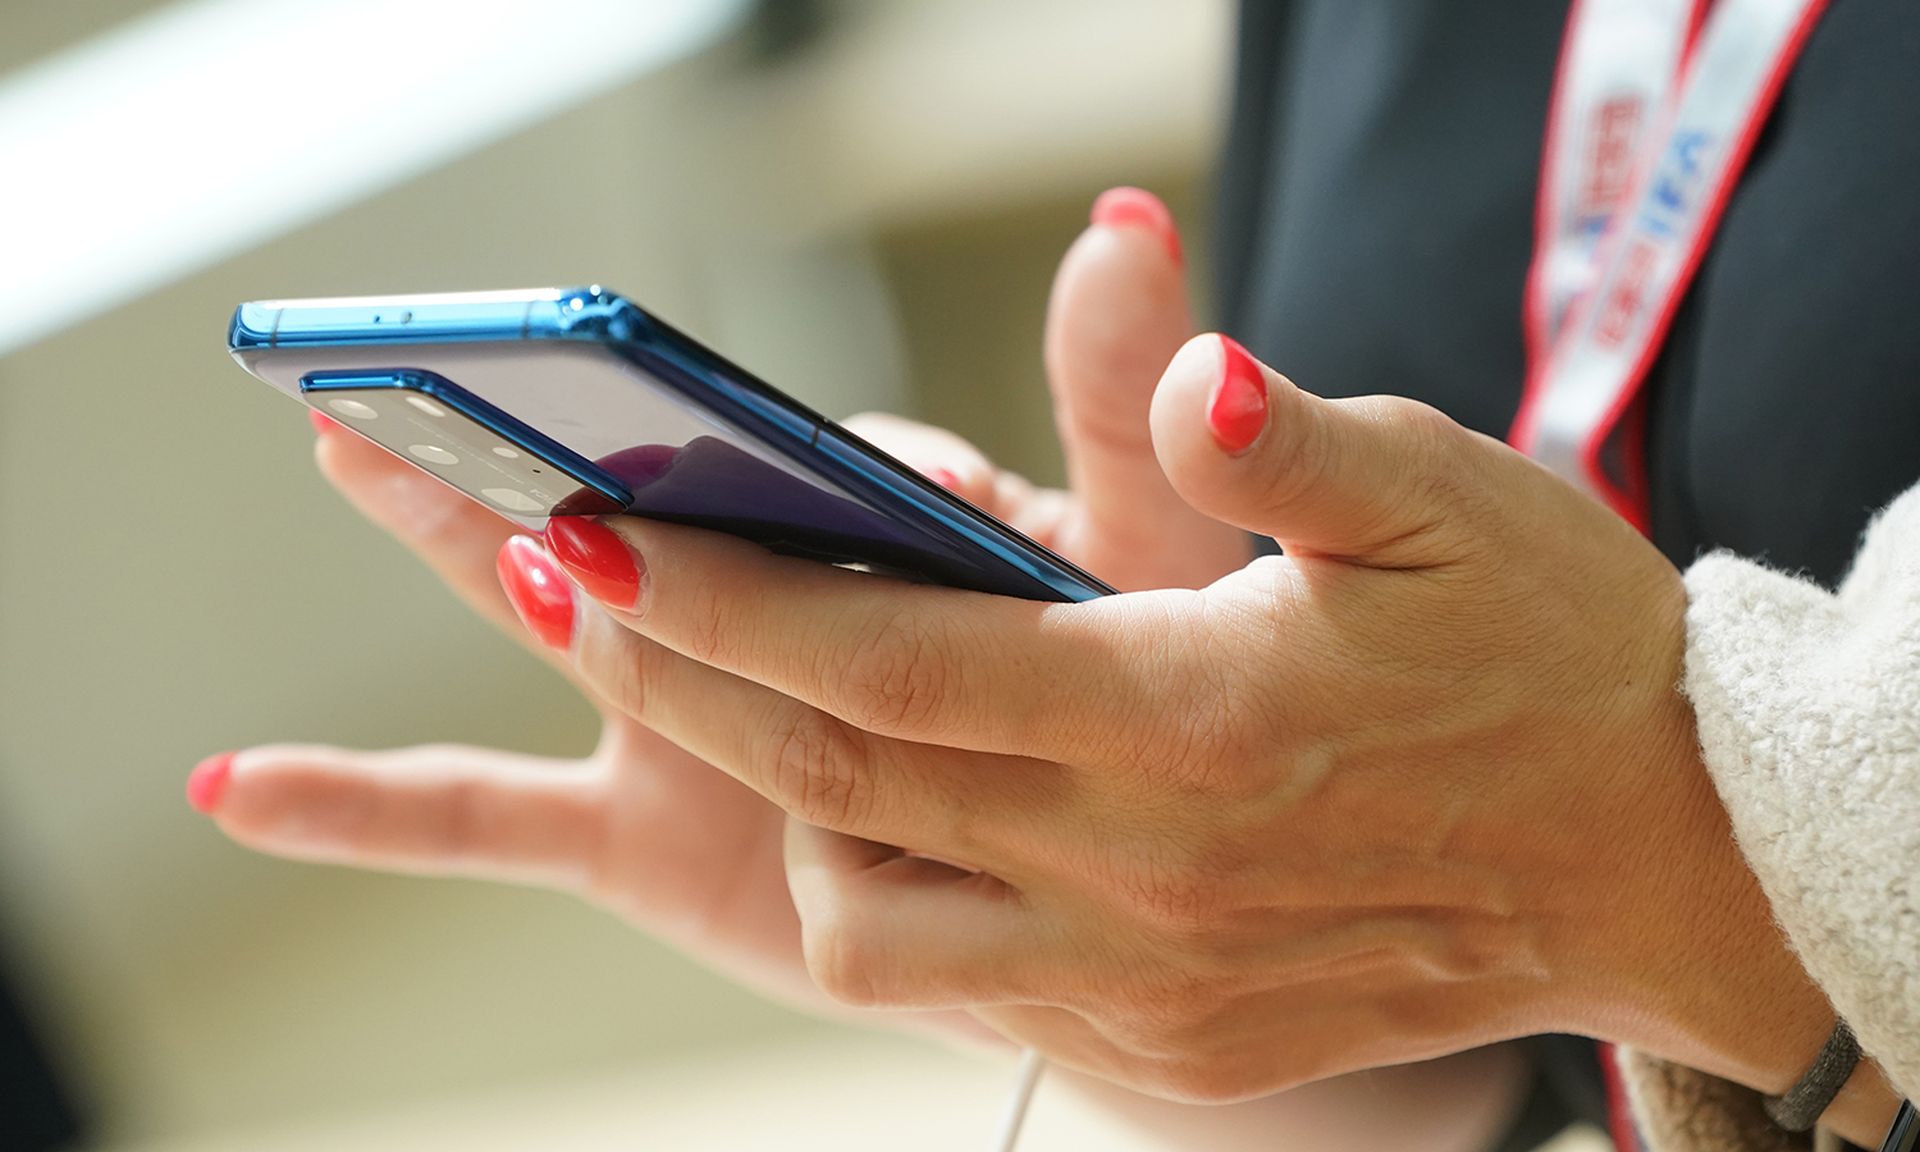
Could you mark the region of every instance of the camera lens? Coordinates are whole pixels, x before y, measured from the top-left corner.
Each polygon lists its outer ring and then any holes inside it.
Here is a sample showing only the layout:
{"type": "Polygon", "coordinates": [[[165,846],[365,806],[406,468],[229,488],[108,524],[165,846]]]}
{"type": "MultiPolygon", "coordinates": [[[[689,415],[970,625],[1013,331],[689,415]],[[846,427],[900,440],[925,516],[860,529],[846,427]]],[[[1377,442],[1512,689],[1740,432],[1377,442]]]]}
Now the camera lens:
{"type": "Polygon", "coordinates": [[[481,490],[481,495],[495,504],[510,511],[525,513],[540,512],[543,507],[540,501],[514,488],[489,487],[481,490]]]}
{"type": "Polygon", "coordinates": [[[409,405],[431,417],[438,418],[444,418],[447,414],[445,409],[433,401],[419,395],[408,395],[405,400],[409,405]]]}
{"type": "Polygon", "coordinates": [[[458,457],[452,452],[438,446],[429,444],[415,444],[409,446],[407,450],[410,455],[422,461],[441,465],[450,465],[458,463],[458,457]]]}
{"type": "Polygon", "coordinates": [[[378,412],[370,406],[360,401],[348,398],[338,398],[327,401],[328,408],[339,415],[357,420],[369,420],[377,418],[378,412]]]}

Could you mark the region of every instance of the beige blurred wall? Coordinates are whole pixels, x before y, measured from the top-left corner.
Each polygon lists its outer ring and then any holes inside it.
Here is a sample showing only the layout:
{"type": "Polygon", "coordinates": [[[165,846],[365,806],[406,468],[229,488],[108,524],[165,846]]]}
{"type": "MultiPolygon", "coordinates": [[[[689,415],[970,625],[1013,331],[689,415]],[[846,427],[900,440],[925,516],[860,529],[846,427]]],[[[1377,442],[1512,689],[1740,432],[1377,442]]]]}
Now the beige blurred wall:
{"type": "MultiPolygon", "coordinates": [[[[0,360],[0,919],[48,1025],[117,1139],[273,1127],[630,1062],[830,1031],[748,997],[599,912],[545,893],[360,874],[263,860],[228,844],[181,801],[184,772],[203,754],[260,740],[309,739],[370,746],[450,739],[573,755],[591,744],[592,716],[558,679],[470,617],[406,556],[334,498],[308,464],[310,432],[297,410],[227,362],[220,339],[234,302],[261,297],[605,281],[633,295],[828,412],[884,407],[927,413],[1044,477],[1056,472],[1038,359],[1039,318],[1051,269],[1101,186],[1140,181],[1167,193],[1183,223],[1203,229],[1200,192],[1223,78],[1224,6],[1218,2],[938,3],[830,5],[843,21],[799,56],[767,69],[736,44],[629,88],[0,360]],[[909,99],[891,99],[905,71],[920,78],[909,99]]],[[[0,43],[57,45],[79,36],[73,5],[53,21],[14,4],[0,8],[0,43]]]]}

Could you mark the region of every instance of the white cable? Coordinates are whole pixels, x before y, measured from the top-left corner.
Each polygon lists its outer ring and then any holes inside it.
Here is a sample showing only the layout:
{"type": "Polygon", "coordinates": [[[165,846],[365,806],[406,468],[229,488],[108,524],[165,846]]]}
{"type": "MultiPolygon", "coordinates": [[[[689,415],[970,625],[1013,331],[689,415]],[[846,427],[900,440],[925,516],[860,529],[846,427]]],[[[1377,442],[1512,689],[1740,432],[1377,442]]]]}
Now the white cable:
{"type": "Polygon", "coordinates": [[[1011,1094],[1008,1099],[994,1146],[994,1152],[1014,1152],[1030,1104],[1046,1063],[1045,1058],[1035,1050],[1028,1049],[1023,1052],[1011,1094]]]}

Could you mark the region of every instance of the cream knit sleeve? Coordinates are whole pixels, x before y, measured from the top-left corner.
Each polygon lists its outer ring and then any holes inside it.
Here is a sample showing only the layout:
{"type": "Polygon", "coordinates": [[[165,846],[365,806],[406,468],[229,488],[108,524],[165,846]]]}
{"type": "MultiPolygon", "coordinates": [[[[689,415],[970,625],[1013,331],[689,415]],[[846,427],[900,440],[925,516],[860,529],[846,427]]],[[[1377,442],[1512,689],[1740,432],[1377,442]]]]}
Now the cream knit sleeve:
{"type": "MultiPolygon", "coordinates": [[[[1920,487],[1903,495],[1876,520],[1838,594],[1724,553],[1701,559],[1686,574],[1689,601],[1685,691],[1694,705],[1705,760],[1744,854],[1806,969],[1904,1095],[1920,1093],[1920,487]]],[[[1754,1095],[1631,1053],[1622,1056],[1631,1094],[1649,1135],[1660,1149],[1743,1149],[1803,1147],[1767,1123],[1754,1095]]]]}

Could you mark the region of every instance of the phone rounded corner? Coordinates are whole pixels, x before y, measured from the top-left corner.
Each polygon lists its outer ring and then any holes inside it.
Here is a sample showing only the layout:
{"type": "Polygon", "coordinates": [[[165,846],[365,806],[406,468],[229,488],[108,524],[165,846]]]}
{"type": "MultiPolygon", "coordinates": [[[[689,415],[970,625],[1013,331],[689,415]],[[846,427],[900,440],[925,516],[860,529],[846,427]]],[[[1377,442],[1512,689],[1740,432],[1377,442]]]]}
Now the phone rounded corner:
{"type": "Polygon", "coordinates": [[[646,313],[622,295],[597,284],[562,289],[549,305],[551,314],[541,318],[530,310],[526,333],[528,337],[605,342],[630,340],[647,320],[646,313]]]}
{"type": "Polygon", "coordinates": [[[281,310],[258,302],[247,302],[237,306],[230,321],[227,341],[229,352],[237,357],[244,352],[272,346],[281,310]]]}

